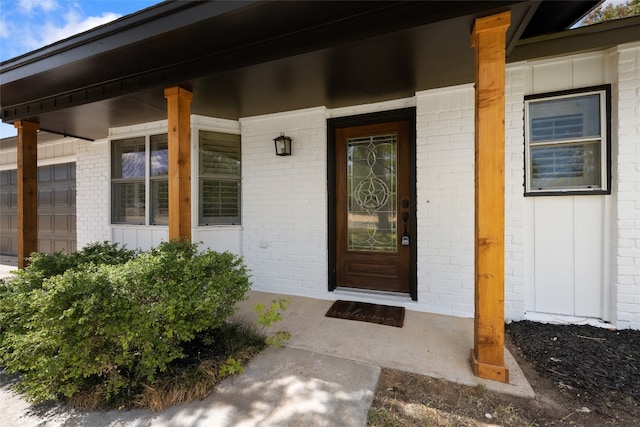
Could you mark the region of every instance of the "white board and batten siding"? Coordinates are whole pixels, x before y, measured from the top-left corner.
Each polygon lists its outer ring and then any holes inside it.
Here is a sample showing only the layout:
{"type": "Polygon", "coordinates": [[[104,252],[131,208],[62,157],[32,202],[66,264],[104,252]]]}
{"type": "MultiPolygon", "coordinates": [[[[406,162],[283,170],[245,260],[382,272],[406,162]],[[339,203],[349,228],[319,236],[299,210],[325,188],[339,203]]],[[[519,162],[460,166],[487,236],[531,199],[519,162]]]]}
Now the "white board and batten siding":
{"type": "MultiPolygon", "coordinates": [[[[529,219],[528,242],[527,250],[530,262],[529,291],[527,306],[528,317],[534,318],[542,314],[572,318],[590,318],[608,320],[609,264],[609,253],[607,245],[610,202],[611,195],[559,195],[530,197],[525,199],[525,212],[529,219]]],[[[605,52],[597,52],[569,57],[530,62],[522,66],[525,95],[552,92],[601,85],[607,83],[605,76],[610,75],[605,52]]]]}
{"type": "Polygon", "coordinates": [[[559,314],[582,317],[602,318],[604,293],[603,284],[605,280],[604,273],[604,204],[601,199],[605,196],[570,196],[566,197],[550,197],[533,201],[534,219],[534,306],[536,312],[559,314]]]}

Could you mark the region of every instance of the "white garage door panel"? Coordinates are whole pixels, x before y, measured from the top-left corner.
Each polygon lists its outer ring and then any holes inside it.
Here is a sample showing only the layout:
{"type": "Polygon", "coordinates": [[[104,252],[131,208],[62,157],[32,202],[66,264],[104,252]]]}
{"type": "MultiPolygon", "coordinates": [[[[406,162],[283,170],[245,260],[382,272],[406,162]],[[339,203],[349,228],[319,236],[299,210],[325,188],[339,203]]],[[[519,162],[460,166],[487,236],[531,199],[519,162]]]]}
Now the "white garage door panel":
{"type": "Polygon", "coordinates": [[[604,198],[596,196],[592,197],[575,197],[575,204],[575,280],[575,316],[601,317],[602,313],[603,289],[603,251],[604,245],[602,227],[604,223],[604,198]]]}
{"type": "Polygon", "coordinates": [[[569,309],[573,312],[573,244],[573,198],[558,197],[536,198],[534,211],[535,231],[535,272],[535,311],[549,313],[563,313],[569,309]]]}

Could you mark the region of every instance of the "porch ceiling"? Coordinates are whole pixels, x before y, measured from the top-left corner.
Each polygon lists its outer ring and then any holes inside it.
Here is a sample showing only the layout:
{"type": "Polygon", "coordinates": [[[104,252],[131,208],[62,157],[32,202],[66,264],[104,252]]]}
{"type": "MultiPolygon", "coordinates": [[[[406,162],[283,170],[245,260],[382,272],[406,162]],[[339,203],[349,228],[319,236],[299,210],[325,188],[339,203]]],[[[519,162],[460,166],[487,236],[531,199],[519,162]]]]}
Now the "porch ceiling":
{"type": "Polygon", "coordinates": [[[511,9],[512,23],[506,39],[511,47],[524,32],[533,35],[564,28],[590,9],[597,1],[551,2],[543,8],[538,1],[378,2],[247,2],[166,2],[99,28],[0,64],[0,99],[3,121],[29,120],[40,123],[41,129],[91,139],[105,138],[109,128],[167,118],[163,87],[179,85],[193,91],[192,113],[229,119],[322,105],[332,108],[412,96],[416,91],[474,81],[474,52],[468,43],[475,18],[511,9]],[[539,30],[528,25],[531,20],[540,20],[540,12],[564,17],[551,26],[543,19],[539,30]]]}

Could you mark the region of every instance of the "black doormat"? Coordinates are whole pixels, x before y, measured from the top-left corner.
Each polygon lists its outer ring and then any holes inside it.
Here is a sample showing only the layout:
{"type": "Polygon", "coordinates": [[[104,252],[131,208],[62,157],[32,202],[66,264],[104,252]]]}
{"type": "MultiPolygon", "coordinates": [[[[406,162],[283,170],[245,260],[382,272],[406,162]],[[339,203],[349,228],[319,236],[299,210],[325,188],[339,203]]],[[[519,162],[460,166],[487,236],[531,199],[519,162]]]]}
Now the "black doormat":
{"type": "Polygon", "coordinates": [[[345,301],[337,300],[330,308],[324,316],[344,319],[361,321],[397,327],[402,328],[404,319],[405,311],[404,307],[398,307],[359,302],[345,301]]]}

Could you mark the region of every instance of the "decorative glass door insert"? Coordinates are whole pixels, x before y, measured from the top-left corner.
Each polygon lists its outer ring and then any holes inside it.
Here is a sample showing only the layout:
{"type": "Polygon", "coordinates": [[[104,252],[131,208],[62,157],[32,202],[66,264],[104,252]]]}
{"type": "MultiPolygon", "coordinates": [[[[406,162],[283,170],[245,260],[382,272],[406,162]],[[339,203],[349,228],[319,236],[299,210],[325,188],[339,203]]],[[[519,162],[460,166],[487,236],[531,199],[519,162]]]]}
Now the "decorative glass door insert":
{"type": "Polygon", "coordinates": [[[348,250],[353,251],[396,252],[398,248],[397,229],[397,135],[390,135],[368,136],[348,139],[347,146],[348,224],[348,250]]]}

